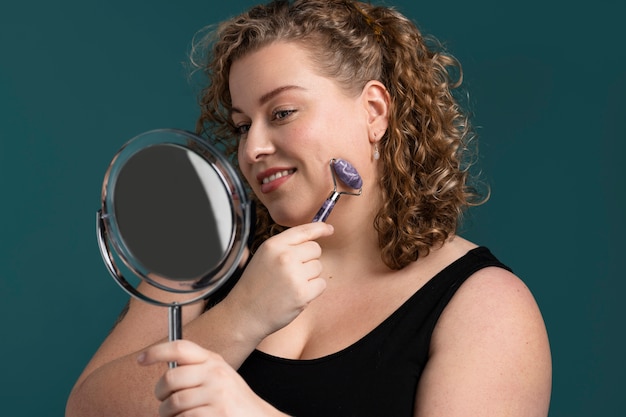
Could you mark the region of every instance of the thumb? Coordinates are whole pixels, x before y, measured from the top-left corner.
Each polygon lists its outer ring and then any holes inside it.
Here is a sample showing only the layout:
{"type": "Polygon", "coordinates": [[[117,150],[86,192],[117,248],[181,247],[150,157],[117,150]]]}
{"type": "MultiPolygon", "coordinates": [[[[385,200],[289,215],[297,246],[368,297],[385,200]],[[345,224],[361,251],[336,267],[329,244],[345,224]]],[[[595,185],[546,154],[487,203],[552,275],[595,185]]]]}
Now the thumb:
{"type": "Polygon", "coordinates": [[[148,348],[143,351],[138,355],[137,360],[140,365],[147,366],[157,363],[164,362],[175,362],[181,365],[200,363],[207,360],[212,353],[201,347],[195,343],[187,340],[177,340],[172,342],[167,342],[155,345],[148,348]]]}

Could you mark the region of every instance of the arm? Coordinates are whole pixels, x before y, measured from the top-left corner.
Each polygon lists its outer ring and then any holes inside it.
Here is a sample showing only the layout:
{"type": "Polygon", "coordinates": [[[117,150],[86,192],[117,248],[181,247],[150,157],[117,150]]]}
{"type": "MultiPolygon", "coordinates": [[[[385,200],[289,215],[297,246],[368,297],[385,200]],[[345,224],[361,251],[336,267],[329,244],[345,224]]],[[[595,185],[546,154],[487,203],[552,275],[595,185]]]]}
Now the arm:
{"type": "Polygon", "coordinates": [[[535,301],[527,287],[513,274],[498,268],[487,268],[476,273],[462,285],[442,314],[433,334],[430,357],[419,384],[417,392],[415,417],[503,416],[518,417],[545,417],[548,413],[551,388],[551,359],[547,335],[541,315],[535,301]]]}
{"type": "MultiPolygon", "coordinates": [[[[166,364],[149,368],[137,366],[136,358],[137,352],[150,345],[167,340],[168,319],[166,308],[154,306],[131,298],[127,313],[102,344],[76,383],[67,404],[66,416],[114,416],[118,415],[155,416],[159,405],[154,396],[154,385],[167,368],[166,364]]],[[[255,341],[253,335],[246,339],[230,329],[241,329],[236,320],[236,315],[229,314],[227,303],[220,303],[212,309],[201,315],[202,304],[183,306],[184,337],[195,341],[222,353],[237,367],[254,347],[255,341]]]]}
{"type": "MultiPolygon", "coordinates": [[[[288,324],[315,298],[325,289],[325,281],[319,277],[322,269],[319,260],[321,250],[315,239],[332,234],[332,227],[322,223],[313,223],[292,228],[266,241],[251,260],[239,281],[224,300],[205,313],[200,303],[183,307],[183,337],[218,354],[236,370],[263,338],[288,324]]],[[[79,378],[68,400],[65,417],[116,416],[156,416],[158,403],[153,393],[155,384],[167,369],[166,363],[150,367],[140,367],[136,359],[138,352],[149,346],[167,340],[168,309],[131,299],[128,312],[105,340],[79,378]]],[[[161,291],[150,286],[149,291],[161,291]]]]}

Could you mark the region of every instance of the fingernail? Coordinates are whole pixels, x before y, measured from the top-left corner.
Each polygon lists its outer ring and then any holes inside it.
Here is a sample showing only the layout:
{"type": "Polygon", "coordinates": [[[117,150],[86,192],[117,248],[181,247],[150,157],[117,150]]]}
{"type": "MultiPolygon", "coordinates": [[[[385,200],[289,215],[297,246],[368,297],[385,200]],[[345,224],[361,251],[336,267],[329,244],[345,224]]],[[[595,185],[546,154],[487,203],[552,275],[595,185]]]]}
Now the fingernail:
{"type": "Polygon", "coordinates": [[[144,363],[144,362],[146,358],[146,352],[141,352],[137,357],[137,361],[140,363],[144,363]]]}

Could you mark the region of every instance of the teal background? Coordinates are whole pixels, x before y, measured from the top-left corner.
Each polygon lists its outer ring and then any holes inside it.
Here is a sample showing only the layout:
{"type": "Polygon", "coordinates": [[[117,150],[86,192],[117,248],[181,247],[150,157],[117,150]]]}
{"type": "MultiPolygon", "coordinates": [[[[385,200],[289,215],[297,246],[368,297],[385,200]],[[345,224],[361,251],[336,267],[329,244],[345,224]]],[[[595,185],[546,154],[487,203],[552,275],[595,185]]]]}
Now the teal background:
{"type": "MultiPolygon", "coordinates": [[[[108,275],[97,249],[94,228],[102,178],[110,159],[124,142],[140,132],[160,127],[194,128],[196,87],[187,80],[184,64],[195,31],[240,11],[256,2],[231,0],[227,2],[142,0],[138,1],[36,0],[0,4],[0,315],[2,322],[0,349],[0,414],[4,416],[61,416],[73,383],[108,331],[127,298],[108,275]]],[[[626,276],[623,271],[626,185],[625,142],[626,57],[623,1],[551,2],[534,0],[509,4],[488,0],[435,2],[389,1],[441,40],[461,60],[479,135],[482,171],[492,188],[492,197],[486,205],[472,210],[464,226],[464,235],[490,248],[529,284],[542,309],[551,339],[554,364],[554,386],[550,416],[623,416],[626,365],[624,333],[626,276]]]]}

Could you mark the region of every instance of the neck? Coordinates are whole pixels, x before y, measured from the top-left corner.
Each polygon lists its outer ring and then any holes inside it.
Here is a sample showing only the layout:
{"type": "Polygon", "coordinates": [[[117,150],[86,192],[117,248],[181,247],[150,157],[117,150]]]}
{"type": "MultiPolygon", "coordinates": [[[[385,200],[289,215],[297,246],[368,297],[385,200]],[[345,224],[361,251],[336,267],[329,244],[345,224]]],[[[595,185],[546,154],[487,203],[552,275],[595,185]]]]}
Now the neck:
{"type": "Polygon", "coordinates": [[[389,270],[382,261],[380,252],[378,234],[373,225],[373,221],[377,210],[375,204],[365,204],[361,197],[354,197],[344,196],[345,200],[340,201],[331,215],[328,219],[328,223],[332,224],[335,230],[332,236],[318,240],[318,242],[322,248],[322,259],[326,266],[343,269],[364,269],[370,272],[381,272],[389,270]]]}

